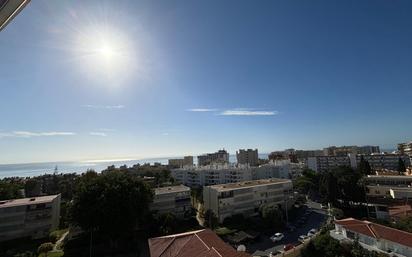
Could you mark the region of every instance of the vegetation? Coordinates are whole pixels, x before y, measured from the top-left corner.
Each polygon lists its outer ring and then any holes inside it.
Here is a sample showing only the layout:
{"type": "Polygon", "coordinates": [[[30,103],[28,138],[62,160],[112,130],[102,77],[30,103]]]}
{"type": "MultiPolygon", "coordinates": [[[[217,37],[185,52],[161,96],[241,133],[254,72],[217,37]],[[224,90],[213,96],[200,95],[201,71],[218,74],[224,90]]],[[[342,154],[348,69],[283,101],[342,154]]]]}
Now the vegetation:
{"type": "Polygon", "coordinates": [[[203,217],[204,219],[204,226],[209,228],[213,230],[214,229],[218,226],[219,222],[217,217],[213,211],[209,209],[204,213],[203,217]]]}
{"type": "Polygon", "coordinates": [[[39,254],[43,254],[46,257],[48,256],[48,252],[52,250],[53,250],[54,245],[52,244],[54,243],[49,242],[41,244],[38,248],[38,252],[39,254]]]}
{"type": "Polygon", "coordinates": [[[303,257],[372,257],[387,256],[385,255],[381,255],[375,252],[368,251],[361,247],[359,243],[356,241],[353,243],[340,244],[340,242],[334,239],[329,235],[328,231],[322,231],[320,235],[319,235],[309,242],[307,246],[302,250],[301,255],[303,257]]]}
{"type": "Polygon", "coordinates": [[[366,175],[370,175],[372,174],[372,170],[370,165],[369,162],[364,159],[363,155],[362,154],[360,161],[359,166],[358,164],[358,169],[357,169],[359,173],[366,176],[366,175]]]}
{"type": "Polygon", "coordinates": [[[121,235],[131,231],[146,224],[146,219],[149,214],[149,204],[152,198],[152,191],[142,180],[134,176],[119,172],[110,172],[100,175],[94,172],[88,172],[80,178],[78,186],[69,210],[71,221],[86,231],[98,231],[109,236],[114,241],[121,235]]]}
{"type": "Polygon", "coordinates": [[[22,197],[21,190],[22,189],[22,185],[18,183],[16,183],[12,180],[8,180],[4,179],[5,180],[0,180],[0,200],[6,200],[10,199],[21,198],[22,197]]]}
{"type": "Polygon", "coordinates": [[[277,228],[281,228],[283,224],[283,218],[281,210],[277,208],[268,206],[263,206],[261,209],[261,215],[263,222],[266,227],[277,228]]]}

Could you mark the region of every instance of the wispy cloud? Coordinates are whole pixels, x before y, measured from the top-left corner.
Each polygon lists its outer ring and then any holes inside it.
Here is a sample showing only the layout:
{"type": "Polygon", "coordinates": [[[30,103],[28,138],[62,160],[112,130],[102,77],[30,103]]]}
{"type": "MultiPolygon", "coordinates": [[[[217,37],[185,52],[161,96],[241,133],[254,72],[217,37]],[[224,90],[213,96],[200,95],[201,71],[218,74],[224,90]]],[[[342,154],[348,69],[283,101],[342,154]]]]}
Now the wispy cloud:
{"type": "Polygon", "coordinates": [[[277,111],[258,110],[254,109],[249,109],[239,108],[237,109],[233,109],[225,110],[220,112],[219,115],[226,116],[273,116],[279,114],[279,112],[277,111]]]}
{"type": "Polygon", "coordinates": [[[187,111],[194,112],[213,112],[218,111],[218,109],[210,108],[194,108],[190,109],[187,109],[187,111]]]}
{"type": "Polygon", "coordinates": [[[122,109],[126,107],[123,105],[82,105],[82,107],[92,109],[110,109],[108,110],[115,109],[122,109]]]}
{"type": "Polygon", "coordinates": [[[108,135],[106,133],[102,132],[89,132],[89,135],[94,136],[98,136],[105,137],[108,135]]]}
{"type": "Polygon", "coordinates": [[[59,136],[72,136],[77,134],[73,132],[58,132],[54,131],[50,132],[40,132],[20,131],[13,131],[11,132],[1,132],[0,134],[0,138],[9,137],[27,138],[36,137],[40,137],[59,136]]]}

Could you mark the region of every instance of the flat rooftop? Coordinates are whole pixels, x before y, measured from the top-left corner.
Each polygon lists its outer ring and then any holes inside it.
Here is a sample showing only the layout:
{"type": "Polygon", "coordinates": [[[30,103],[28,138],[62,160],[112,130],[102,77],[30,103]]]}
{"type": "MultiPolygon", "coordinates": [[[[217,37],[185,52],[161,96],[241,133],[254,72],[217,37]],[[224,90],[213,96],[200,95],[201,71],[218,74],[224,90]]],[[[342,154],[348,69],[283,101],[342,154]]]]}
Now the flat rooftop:
{"type": "Polygon", "coordinates": [[[369,175],[365,178],[368,179],[387,179],[404,180],[412,180],[412,176],[400,175],[369,175]]]}
{"type": "Polygon", "coordinates": [[[272,184],[276,184],[291,183],[291,180],[287,179],[272,178],[270,179],[253,180],[247,181],[224,184],[214,185],[208,186],[211,188],[215,189],[219,191],[231,190],[232,189],[247,188],[251,187],[268,185],[272,184]]]}
{"type": "Polygon", "coordinates": [[[179,192],[190,191],[190,188],[186,186],[182,185],[177,185],[179,186],[171,186],[155,188],[155,195],[171,193],[175,193],[179,192]]]}
{"type": "Polygon", "coordinates": [[[0,201],[0,208],[6,208],[18,206],[30,205],[34,204],[47,203],[51,202],[60,195],[49,195],[47,196],[43,196],[27,198],[17,199],[4,200],[0,201]]]}

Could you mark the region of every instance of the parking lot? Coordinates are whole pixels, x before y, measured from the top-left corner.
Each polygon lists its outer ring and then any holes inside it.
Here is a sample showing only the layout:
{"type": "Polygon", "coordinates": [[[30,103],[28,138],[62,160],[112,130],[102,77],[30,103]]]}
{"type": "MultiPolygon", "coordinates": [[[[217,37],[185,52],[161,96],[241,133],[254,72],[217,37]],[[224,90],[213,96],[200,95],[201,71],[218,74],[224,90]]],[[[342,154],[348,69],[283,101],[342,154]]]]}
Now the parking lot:
{"type": "Polygon", "coordinates": [[[252,242],[247,245],[247,251],[252,254],[258,256],[269,256],[269,252],[277,253],[275,252],[283,250],[284,245],[291,244],[295,245],[299,244],[298,239],[300,235],[307,235],[308,231],[314,228],[319,229],[322,224],[326,219],[326,211],[320,208],[320,204],[313,202],[308,202],[299,212],[295,220],[289,220],[290,225],[294,226],[296,230],[292,231],[285,230],[283,231],[275,231],[269,236],[265,235],[261,235],[260,240],[256,242],[252,242]],[[283,233],[284,237],[281,241],[273,242],[270,240],[270,236],[278,232],[283,233]],[[305,221],[298,222],[301,221],[304,216],[305,221]]]}

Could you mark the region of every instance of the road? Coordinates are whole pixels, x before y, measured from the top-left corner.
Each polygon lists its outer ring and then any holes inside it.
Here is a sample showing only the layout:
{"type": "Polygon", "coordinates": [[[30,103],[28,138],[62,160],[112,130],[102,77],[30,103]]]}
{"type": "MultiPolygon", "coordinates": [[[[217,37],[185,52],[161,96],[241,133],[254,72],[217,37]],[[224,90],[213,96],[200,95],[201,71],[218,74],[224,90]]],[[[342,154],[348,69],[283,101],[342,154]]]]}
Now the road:
{"type": "Polygon", "coordinates": [[[283,246],[287,244],[292,244],[296,245],[298,242],[298,237],[301,235],[306,235],[310,229],[314,228],[318,229],[327,218],[326,211],[320,208],[320,204],[314,202],[308,201],[307,205],[306,203],[307,208],[302,208],[296,219],[299,219],[304,213],[306,209],[312,209],[313,211],[309,216],[308,214],[307,220],[300,228],[295,225],[297,220],[291,220],[290,224],[296,227],[296,230],[292,232],[286,231],[273,231],[273,233],[280,232],[286,236],[280,241],[275,243],[270,240],[269,236],[261,235],[261,240],[257,242],[251,243],[247,245],[247,251],[256,255],[264,255],[268,256],[270,252],[275,252],[281,250],[283,250],[283,246]]]}

